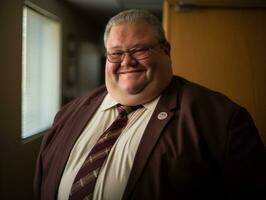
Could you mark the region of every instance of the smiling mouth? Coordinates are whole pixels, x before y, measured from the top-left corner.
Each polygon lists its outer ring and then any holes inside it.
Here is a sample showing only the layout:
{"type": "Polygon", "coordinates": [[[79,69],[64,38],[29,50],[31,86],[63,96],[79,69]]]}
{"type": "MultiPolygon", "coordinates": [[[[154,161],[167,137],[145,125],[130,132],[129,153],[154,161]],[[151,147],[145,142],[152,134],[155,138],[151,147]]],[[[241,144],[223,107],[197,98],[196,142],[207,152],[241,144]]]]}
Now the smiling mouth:
{"type": "Polygon", "coordinates": [[[126,71],[121,71],[117,73],[120,74],[124,74],[137,73],[141,73],[145,71],[146,70],[128,70],[126,71]]]}

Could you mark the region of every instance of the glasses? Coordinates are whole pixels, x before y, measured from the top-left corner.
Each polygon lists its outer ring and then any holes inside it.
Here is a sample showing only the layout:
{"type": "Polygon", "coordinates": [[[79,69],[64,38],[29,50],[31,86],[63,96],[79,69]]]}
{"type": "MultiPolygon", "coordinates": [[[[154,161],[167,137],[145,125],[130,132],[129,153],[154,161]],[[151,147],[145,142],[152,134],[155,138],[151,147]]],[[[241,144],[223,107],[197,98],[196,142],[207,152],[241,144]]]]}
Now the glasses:
{"type": "Polygon", "coordinates": [[[152,46],[146,47],[140,47],[132,49],[125,51],[120,50],[112,51],[106,53],[107,59],[109,62],[114,63],[121,63],[123,60],[127,52],[133,59],[140,60],[148,58],[152,50],[159,45],[162,45],[162,42],[160,42],[152,46]]]}

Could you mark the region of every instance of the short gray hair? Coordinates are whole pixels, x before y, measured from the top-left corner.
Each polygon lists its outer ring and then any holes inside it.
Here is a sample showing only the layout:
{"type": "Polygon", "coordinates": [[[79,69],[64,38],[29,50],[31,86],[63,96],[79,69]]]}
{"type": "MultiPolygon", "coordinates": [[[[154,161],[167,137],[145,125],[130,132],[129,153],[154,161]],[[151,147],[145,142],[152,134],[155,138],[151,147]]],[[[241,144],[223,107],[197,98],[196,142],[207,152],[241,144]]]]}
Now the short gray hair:
{"type": "Polygon", "coordinates": [[[154,15],[149,12],[145,10],[133,9],[129,10],[126,10],[119,13],[111,18],[108,22],[105,28],[104,37],[104,44],[106,48],[106,46],[107,40],[112,27],[123,23],[131,23],[135,22],[144,21],[151,25],[151,27],[159,41],[160,42],[165,42],[166,40],[165,34],[161,23],[160,22],[154,15]]]}

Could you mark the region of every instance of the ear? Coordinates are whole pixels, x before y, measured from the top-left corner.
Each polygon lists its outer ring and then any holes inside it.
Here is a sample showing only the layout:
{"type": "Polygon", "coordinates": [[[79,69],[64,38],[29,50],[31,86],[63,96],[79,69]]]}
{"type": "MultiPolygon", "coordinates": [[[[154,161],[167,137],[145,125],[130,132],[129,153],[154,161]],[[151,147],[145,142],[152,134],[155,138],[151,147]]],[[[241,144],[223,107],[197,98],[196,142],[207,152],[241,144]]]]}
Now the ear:
{"type": "Polygon", "coordinates": [[[169,42],[166,42],[164,45],[164,50],[165,54],[169,56],[170,58],[171,54],[171,46],[169,42]]]}

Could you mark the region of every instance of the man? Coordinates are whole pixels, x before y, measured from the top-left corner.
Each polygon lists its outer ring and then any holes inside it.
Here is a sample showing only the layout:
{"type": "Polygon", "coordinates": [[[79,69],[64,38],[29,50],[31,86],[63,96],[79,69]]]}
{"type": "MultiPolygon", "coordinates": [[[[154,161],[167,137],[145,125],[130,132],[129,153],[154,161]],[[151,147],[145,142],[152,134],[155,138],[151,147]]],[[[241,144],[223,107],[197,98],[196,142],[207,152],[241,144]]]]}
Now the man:
{"type": "Polygon", "coordinates": [[[136,10],[129,10],[120,13],[112,18],[107,24],[104,37],[107,58],[105,72],[106,84],[93,92],[78,98],[65,106],[56,116],[53,126],[44,137],[37,163],[35,182],[35,194],[37,199],[108,199],[112,200],[123,199],[189,199],[195,197],[207,199],[262,199],[266,189],[266,152],[253,121],[247,111],[224,96],[192,83],[182,78],[172,75],[170,52],[170,46],[165,37],[162,27],[155,17],[146,11],[136,10]],[[122,121],[120,116],[115,131],[112,127],[120,113],[121,106],[135,106],[130,114],[125,114],[122,121]],[[116,133],[117,137],[108,148],[98,151],[112,131],[116,133]],[[101,155],[101,162],[96,159],[93,155],[101,155]]]}

